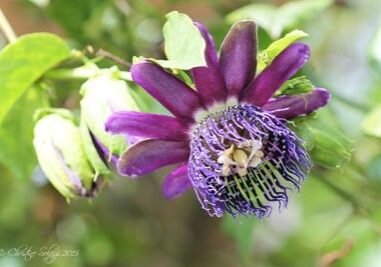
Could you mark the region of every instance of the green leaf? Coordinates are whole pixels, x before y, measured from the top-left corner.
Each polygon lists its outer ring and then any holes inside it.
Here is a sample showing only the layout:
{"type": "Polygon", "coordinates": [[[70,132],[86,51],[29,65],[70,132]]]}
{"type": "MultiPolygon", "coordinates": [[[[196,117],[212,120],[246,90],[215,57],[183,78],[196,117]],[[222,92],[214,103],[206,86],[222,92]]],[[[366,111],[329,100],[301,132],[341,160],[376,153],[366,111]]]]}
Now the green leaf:
{"type": "Polygon", "coordinates": [[[187,15],[174,11],[166,15],[168,20],[163,27],[163,32],[165,44],[164,50],[168,60],[160,60],[150,59],[165,68],[188,70],[195,67],[202,66],[206,66],[205,57],[204,55],[206,46],[205,42],[200,32],[191,19],[187,15]]]}
{"type": "Polygon", "coordinates": [[[377,137],[381,137],[381,106],[377,106],[379,107],[374,108],[365,118],[362,124],[362,128],[365,133],[369,135],[377,137]]]}
{"type": "Polygon", "coordinates": [[[317,1],[313,0],[306,0],[302,1],[295,1],[289,2],[279,7],[268,4],[251,4],[236,10],[229,14],[227,17],[228,22],[232,23],[244,19],[250,19],[255,20],[257,24],[263,28],[273,39],[279,38],[283,31],[296,26],[306,20],[311,19],[329,6],[332,2],[332,0],[321,0],[317,1]]]}
{"type": "Polygon", "coordinates": [[[259,71],[263,70],[266,66],[270,64],[275,57],[277,56],[286,48],[291,44],[297,40],[304,37],[308,36],[308,34],[300,30],[293,30],[293,31],[287,34],[283,37],[282,38],[275,41],[268,46],[269,47],[262,51],[258,54],[258,69],[259,71]]]}
{"type": "Polygon", "coordinates": [[[299,30],[292,30],[294,31],[288,33],[283,37],[282,38],[275,41],[269,45],[269,47],[263,52],[266,52],[269,58],[275,58],[278,54],[295,41],[301,38],[306,37],[309,35],[303,31],[299,30]]]}
{"type": "Polygon", "coordinates": [[[322,111],[317,114],[313,114],[306,117],[297,118],[293,120],[294,124],[293,129],[302,140],[304,141],[314,163],[321,166],[329,168],[336,168],[341,166],[350,160],[353,149],[353,145],[333,123],[329,123],[329,113],[325,113],[322,111]]]}
{"type": "Polygon", "coordinates": [[[5,116],[15,103],[23,94],[40,76],[63,60],[69,57],[70,53],[69,49],[63,40],[54,35],[46,33],[35,33],[20,37],[17,41],[4,48],[0,53],[0,125],[5,116]]]}
{"type": "Polygon", "coordinates": [[[37,109],[47,105],[46,93],[36,88],[31,88],[16,103],[6,117],[0,127],[0,162],[5,166],[19,179],[28,179],[36,164],[36,159],[32,143],[34,122],[33,117],[34,111],[37,109]]]}
{"type": "Polygon", "coordinates": [[[381,44],[381,22],[379,26],[379,27],[372,40],[369,49],[369,56],[370,62],[373,67],[377,68],[377,70],[381,70],[381,48],[380,50],[381,44]]]}

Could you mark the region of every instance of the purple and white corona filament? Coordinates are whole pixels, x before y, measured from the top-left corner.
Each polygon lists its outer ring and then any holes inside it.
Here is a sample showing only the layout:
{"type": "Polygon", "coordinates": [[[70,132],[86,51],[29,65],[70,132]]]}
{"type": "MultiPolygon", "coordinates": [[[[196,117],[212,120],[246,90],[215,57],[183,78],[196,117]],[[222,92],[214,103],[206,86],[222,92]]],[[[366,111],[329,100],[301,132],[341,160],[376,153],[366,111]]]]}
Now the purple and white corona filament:
{"type": "Polygon", "coordinates": [[[191,72],[195,88],[191,88],[182,81],[152,62],[145,61],[134,64],[131,70],[133,80],[155,98],[175,116],[171,116],[134,112],[115,112],[106,123],[106,129],[113,133],[133,135],[147,138],[132,146],[119,158],[118,167],[120,174],[133,177],[144,175],[166,165],[179,164],[167,177],[163,184],[164,195],[169,198],[177,197],[188,189],[193,188],[203,208],[212,216],[221,216],[226,212],[234,215],[255,215],[259,218],[269,215],[274,207],[284,208],[288,202],[288,191],[299,188],[311,168],[311,162],[301,140],[287,126],[287,119],[307,114],[323,106],[328,102],[329,94],[325,89],[317,88],[308,93],[290,96],[273,97],[274,93],[303,66],[309,57],[309,47],[301,43],[292,44],[283,51],[262,71],[256,75],[257,63],[256,24],[250,20],[234,24],[223,42],[219,58],[212,37],[201,24],[195,23],[205,40],[206,45],[205,58],[208,66],[193,68],[191,72]]]}
{"type": "Polygon", "coordinates": [[[295,134],[286,127],[283,121],[253,105],[244,104],[229,107],[204,119],[193,132],[190,144],[191,152],[188,167],[188,172],[197,195],[204,209],[212,215],[222,216],[225,210],[234,215],[239,214],[249,215],[253,213],[258,217],[262,217],[270,213],[272,208],[272,201],[280,207],[288,205],[287,189],[298,188],[308,172],[310,167],[309,158],[295,134]]]}

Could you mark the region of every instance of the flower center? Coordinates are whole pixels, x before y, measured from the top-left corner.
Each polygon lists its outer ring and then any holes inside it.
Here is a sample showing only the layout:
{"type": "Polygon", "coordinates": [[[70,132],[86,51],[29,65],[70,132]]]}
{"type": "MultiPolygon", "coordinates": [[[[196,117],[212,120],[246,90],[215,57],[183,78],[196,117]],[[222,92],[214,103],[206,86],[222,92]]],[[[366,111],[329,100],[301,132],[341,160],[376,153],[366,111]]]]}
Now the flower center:
{"type": "Polygon", "coordinates": [[[264,153],[260,150],[262,146],[262,142],[256,140],[242,142],[236,145],[232,144],[229,148],[221,152],[217,160],[218,163],[222,164],[221,175],[224,176],[228,176],[236,173],[242,176],[247,175],[247,169],[251,167],[256,168],[262,161],[263,156],[264,158],[264,153]]]}
{"type": "Polygon", "coordinates": [[[309,158],[296,135],[281,120],[253,105],[242,104],[229,107],[223,110],[210,114],[196,125],[192,133],[190,145],[191,151],[188,169],[191,181],[198,197],[204,209],[208,211],[210,215],[222,216],[225,211],[235,215],[240,214],[247,215],[254,214],[260,218],[270,214],[274,203],[281,207],[286,206],[288,200],[287,189],[298,188],[301,182],[305,178],[310,167],[309,158]]]}

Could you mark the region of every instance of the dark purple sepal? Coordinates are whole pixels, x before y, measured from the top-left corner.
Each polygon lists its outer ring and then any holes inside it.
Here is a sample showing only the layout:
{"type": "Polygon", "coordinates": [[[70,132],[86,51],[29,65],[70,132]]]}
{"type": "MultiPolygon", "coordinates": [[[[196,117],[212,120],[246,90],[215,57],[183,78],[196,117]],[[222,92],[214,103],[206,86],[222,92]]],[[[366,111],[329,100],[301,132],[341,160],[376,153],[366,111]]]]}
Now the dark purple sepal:
{"type": "Polygon", "coordinates": [[[167,165],[179,163],[187,161],[189,156],[189,144],[186,142],[178,142],[155,139],[148,139],[135,144],[127,149],[121,156],[118,162],[118,170],[119,174],[132,177],[133,178],[147,174],[167,165]]]}
{"type": "Polygon", "coordinates": [[[167,176],[162,185],[162,189],[163,193],[167,199],[172,199],[176,198],[180,196],[192,187],[192,185],[188,177],[188,165],[186,164],[181,164],[180,166],[175,169],[167,176]]]}
{"type": "Polygon", "coordinates": [[[197,92],[189,87],[183,82],[163,69],[159,66],[150,62],[145,61],[134,64],[131,68],[132,79],[140,86],[143,88],[151,95],[155,98],[174,115],[180,118],[186,118],[192,121],[192,117],[195,111],[203,107],[201,103],[201,100],[197,92]]]}
{"type": "Polygon", "coordinates": [[[180,119],[164,115],[153,114],[140,112],[126,111],[120,111],[112,114],[106,121],[105,126],[106,131],[116,134],[123,134],[142,137],[176,141],[184,141],[189,139],[188,133],[189,127],[188,123],[180,119]]]}
{"type": "Polygon", "coordinates": [[[252,21],[242,21],[233,25],[223,42],[221,46],[221,51],[219,63],[222,71],[227,89],[227,96],[238,96],[239,94],[250,82],[254,78],[257,64],[256,56],[257,52],[257,47],[256,24],[252,21]]]}
{"type": "Polygon", "coordinates": [[[299,43],[294,43],[289,46],[276,57],[256,78],[244,91],[241,98],[242,102],[261,106],[267,103],[267,102],[275,92],[278,89],[304,65],[308,61],[310,54],[310,50],[307,44],[299,43]]]}
{"type": "Polygon", "coordinates": [[[195,86],[202,98],[203,102],[206,106],[213,104],[213,102],[221,102],[225,100],[226,96],[226,92],[224,79],[221,71],[219,66],[217,52],[214,42],[212,37],[204,26],[204,25],[195,22],[194,24],[198,27],[205,41],[206,46],[205,53],[205,57],[207,65],[206,67],[197,67],[192,69],[191,71],[195,86]]]}
{"type": "Polygon", "coordinates": [[[262,108],[267,111],[276,116],[281,118],[290,119],[302,115],[308,114],[326,105],[330,98],[330,93],[325,89],[321,88],[317,88],[309,93],[302,94],[298,95],[288,96],[283,96],[272,100],[265,104],[262,108]]]}

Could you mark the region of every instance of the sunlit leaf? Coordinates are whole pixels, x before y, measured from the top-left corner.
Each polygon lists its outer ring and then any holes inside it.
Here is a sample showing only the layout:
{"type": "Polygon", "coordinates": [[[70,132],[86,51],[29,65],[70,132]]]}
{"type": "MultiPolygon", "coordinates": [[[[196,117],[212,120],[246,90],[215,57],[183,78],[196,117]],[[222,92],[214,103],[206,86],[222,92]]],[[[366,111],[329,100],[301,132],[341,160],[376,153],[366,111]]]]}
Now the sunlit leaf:
{"type": "Polygon", "coordinates": [[[308,34],[300,30],[293,30],[293,31],[287,34],[283,37],[271,43],[265,50],[261,51],[258,55],[258,70],[260,71],[264,69],[267,65],[269,65],[276,56],[291,44],[297,40],[304,37],[308,36],[308,34]]]}
{"type": "Polygon", "coordinates": [[[369,113],[365,118],[362,124],[362,128],[365,133],[369,135],[377,137],[381,137],[381,106],[378,106],[369,113]]]}
{"type": "Polygon", "coordinates": [[[306,37],[309,35],[303,31],[299,30],[293,30],[292,32],[288,33],[283,37],[275,41],[269,45],[269,47],[263,52],[266,52],[270,58],[275,58],[278,54],[295,41],[301,38],[306,37]]]}
{"type": "Polygon", "coordinates": [[[295,1],[289,2],[279,7],[269,4],[250,4],[234,11],[227,16],[228,22],[232,23],[244,19],[251,19],[256,21],[258,25],[262,27],[274,39],[278,38],[284,30],[294,27],[306,20],[311,19],[317,15],[331,4],[333,0],[323,0],[319,1],[307,0],[295,1]]]}
{"type": "Polygon", "coordinates": [[[63,40],[54,35],[46,33],[36,33],[20,37],[16,42],[9,45],[0,52],[0,124],[7,113],[26,90],[43,74],[48,70],[70,56],[69,49],[63,40]]]}
{"type": "Polygon", "coordinates": [[[163,32],[165,44],[164,49],[168,60],[153,60],[163,67],[167,68],[187,70],[199,66],[205,66],[206,64],[204,55],[205,49],[205,43],[198,28],[194,25],[192,20],[187,15],[174,11],[166,15],[168,20],[163,27],[163,32]]]}

